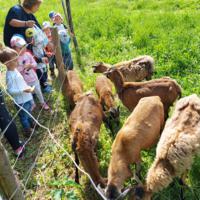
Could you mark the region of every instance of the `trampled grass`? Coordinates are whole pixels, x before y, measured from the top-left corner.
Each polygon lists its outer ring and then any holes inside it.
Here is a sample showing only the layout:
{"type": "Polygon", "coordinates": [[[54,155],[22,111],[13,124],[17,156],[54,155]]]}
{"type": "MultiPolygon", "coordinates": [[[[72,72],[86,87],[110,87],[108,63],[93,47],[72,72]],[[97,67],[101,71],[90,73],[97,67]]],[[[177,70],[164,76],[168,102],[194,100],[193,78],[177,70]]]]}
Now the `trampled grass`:
{"type": "MultiPolygon", "coordinates": [[[[193,93],[200,94],[199,80],[200,64],[200,0],[119,0],[73,0],[71,3],[75,32],[79,43],[83,65],[87,71],[81,72],[76,65],[75,70],[78,71],[83,82],[85,91],[90,90],[94,90],[95,76],[92,72],[91,65],[98,61],[102,61],[110,63],[115,63],[123,60],[127,60],[137,56],[145,54],[153,56],[155,60],[155,71],[154,78],[165,76],[169,76],[176,79],[183,89],[183,96],[193,93]]],[[[42,144],[40,154],[26,187],[27,199],[79,199],[92,200],[100,199],[91,186],[88,180],[83,175],[81,181],[81,188],[66,181],[73,178],[74,172],[74,167],[63,150],[59,149],[44,131],[40,128],[27,147],[27,154],[24,160],[17,162],[16,168],[19,173],[21,179],[27,179],[27,173],[36,156],[40,144],[42,144]],[[70,193],[76,187],[75,195],[70,193]]],[[[56,111],[56,115],[49,115],[43,112],[39,120],[47,126],[49,125],[57,141],[63,145],[67,151],[71,152],[70,138],[70,134],[68,130],[66,110],[64,105],[64,101],[58,91],[58,85],[54,83],[56,90],[50,97],[50,102],[56,111]]],[[[103,125],[102,127],[98,147],[98,153],[102,174],[106,177],[110,156],[110,150],[113,139],[103,125]]],[[[200,199],[200,194],[199,190],[200,184],[199,180],[200,174],[200,160],[197,156],[188,177],[187,182],[189,188],[185,188],[184,192],[186,200],[195,200],[200,199]]],[[[61,1],[51,0],[44,0],[43,4],[36,15],[40,23],[48,18],[49,11],[54,10],[61,12],[63,15],[61,1]]],[[[178,200],[180,188],[176,179],[172,184],[160,193],[154,195],[154,200],[178,200]]],[[[2,35],[3,25],[8,9],[18,1],[9,1],[0,0],[0,39],[2,35]]],[[[142,153],[143,161],[143,177],[154,159],[155,149],[142,153]]],[[[121,105],[121,118],[122,124],[129,114],[126,108],[121,105]]],[[[128,180],[126,185],[134,184],[134,180],[128,180]]],[[[15,161],[11,154],[11,163],[15,161]]],[[[75,61],[75,53],[73,49],[73,56],[75,61]]]]}

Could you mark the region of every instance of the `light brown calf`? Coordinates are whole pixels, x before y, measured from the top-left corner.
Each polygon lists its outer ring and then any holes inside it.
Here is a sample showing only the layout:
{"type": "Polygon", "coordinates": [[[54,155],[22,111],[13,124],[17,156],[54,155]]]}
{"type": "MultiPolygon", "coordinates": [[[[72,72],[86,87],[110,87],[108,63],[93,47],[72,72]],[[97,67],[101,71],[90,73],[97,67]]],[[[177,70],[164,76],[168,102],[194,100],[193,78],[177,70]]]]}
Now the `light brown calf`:
{"type": "Polygon", "coordinates": [[[112,92],[112,85],[111,81],[104,76],[98,76],[96,80],[96,91],[100,99],[100,102],[103,108],[103,110],[105,114],[104,122],[106,126],[107,127],[109,128],[112,134],[116,133],[114,127],[118,127],[120,122],[119,119],[119,107],[116,106],[113,93],[112,92]]]}
{"type": "Polygon", "coordinates": [[[124,181],[132,175],[130,168],[130,164],[140,162],[140,154],[141,150],[148,149],[157,143],[161,131],[164,124],[164,111],[162,102],[158,96],[153,96],[151,97],[146,97],[141,99],[136,107],[132,113],[125,122],[124,125],[118,133],[114,142],[112,146],[112,153],[111,160],[109,165],[108,174],[108,184],[106,190],[106,195],[109,199],[113,199],[117,198],[120,194],[124,181]]]}
{"type": "Polygon", "coordinates": [[[181,96],[181,89],[179,85],[178,85],[176,81],[170,78],[162,78],[149,81],[141,82],[125,82],[121,73],[118,69],[114,68],[110,68],[107,72],[104,73],[114,84],[119,97],[123,104],[125,106],[131,111],[134,109],[141,98],[149,96],[159,96],[164,106],[165,116],[166,119],[168,115],[168,110],[169,108],[177,98],[181,96]]]}
{"type": "Polygon", "coordinates": [[[145,79],[147,80],[151,79],[152,73],[153,75],[154,65],[154,61],[152,57],[146,55],[144,56],[140,56],[131,60],[127,61],[125,61],[112,65],[101,62],[93,66],[93,72],[96,73],[103,73],[107,71],[111,67],[115,67],[119,69],[123,76],[125,81],[129,82],[134,81],[141,81],[145,79]]]}
{"type": "Polygon", "coordinates": [[[83,93],[83,86],[80,79],[76,73],[76,72],[72,70],[68,70],[66,74],[65,79],[63,86],[63,91],[68,100],[69,104],[71,109],[73,109],[76,103],[79,98],[83,93]]]}
{"type": "Polygon", "coordinates": [[[100,99],[100,102],[102,106],[104,109],[104,111],[109,111],[110,109],[115,107],[114,96],[112,92],[112,85],[111,81],[104,76],[98,76],[96,80],[96,91],[100,99]]]}
{"type": "MultiPolygon", "coordinates": [[[[102,108],[100,104],[92,94],[88,94],[83,96],[78,100],[76,105],[73,111],[70,116],[69,125],[70,123],[70,129],[72,133],[72,146],[75,153],[79,158],[83,167],[89,174],[95,183],[96,184],[106,185],[105,184],[104,180],[101,176],[99,171],[99,167],[95,150],[98,138],[99,133],[103,118],[103,113],[102,108]]],[[[76,180],[78,183],[78,176],[76,173],[76,180]]]]}

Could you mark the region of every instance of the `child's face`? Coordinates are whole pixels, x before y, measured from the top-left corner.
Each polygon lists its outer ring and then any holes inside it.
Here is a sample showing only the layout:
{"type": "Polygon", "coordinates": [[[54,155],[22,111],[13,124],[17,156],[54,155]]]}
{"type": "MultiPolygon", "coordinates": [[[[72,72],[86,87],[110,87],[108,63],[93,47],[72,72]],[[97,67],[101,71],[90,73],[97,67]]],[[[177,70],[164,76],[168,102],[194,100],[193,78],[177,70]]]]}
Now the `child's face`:
{"type": "Polygon", "coordinates": [[[22,46],[24,47],[14,47],[14,48],[17,52],[20,56],[21,55],[26,51],[26,46],[22,46]]]}
{"type": "Polygon", "coordinates": [[[51,35],[51,32],[50,28],[46,28],[42,30],[44,31],[44,32],[47,36],[51,35]]]}
{"type": "Polygon", "coordinates": [[[60,25],[62,22],[62,18],[58,15],[57,14],[54,18],[54,23],[58,25],[60,25]]]}

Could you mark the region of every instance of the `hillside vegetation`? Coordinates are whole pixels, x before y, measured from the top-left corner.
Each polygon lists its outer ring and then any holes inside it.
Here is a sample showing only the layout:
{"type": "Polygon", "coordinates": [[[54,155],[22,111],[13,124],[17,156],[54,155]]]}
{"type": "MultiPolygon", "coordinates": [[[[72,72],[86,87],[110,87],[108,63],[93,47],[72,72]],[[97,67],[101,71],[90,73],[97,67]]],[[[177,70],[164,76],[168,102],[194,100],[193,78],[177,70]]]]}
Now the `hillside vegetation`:
{"type": "MultiPolygon", "coordinates": [[[[75,32],[78,40],[82,57],[82,65],[85,69],[85,72],[81,71],[76,65],[75,68],[78,72],[84,84],[85,91],[91,90],[94,91],[95,76],[92,72],[91,66],[96,62],[101,61],[107,62],[113,64],[120,61],[131,59],[139,55],[151,55],[155,60],[155,71],[154,78],[165,76],[169,76],[176,79],[183,89],[183,96],[195,93],[200,94],[200,86],[199,86],[200,74],[200,0],[108,0],[72,0],[71,3],[75,32]]],[[[74,174],[74,167],[67,155],[68,152],[73,155],[71,150],[70,137],[66,108],[67,103],[63,98],[59,89],[58,79],[54,79],[53,84],[55,90],[53,94],[46,96],[49,100],[53,113],[42,112],[37,119],[40,123],[50,128],[51,132],[55,139],[54,141],[44,128],[39,128],[28,143],[25,159],[17,161],[15,168],[17,170],[25,190],[26,198],[31,200],[64,199],[74,200],[78,199],[85,200],[96,200],[101,199],[93,189],[88,179],[83,175],[81,178],[81,185],[76,185],[73,180],[74,174]],[[60,148],[57,144],[60,144],[64,149],[60,148]]],[[[98,156],[100,161],[101,173],[107,177],[107,170],[110,158],[111,145],[114,138],[111,136],[109,131],[102,125],[98,147],[98,156]]],[[[189,187],[184,189],[185,200],[195,200],[200,199],[200,158],[195,158],[195,161],[190,172],[186,180],[189,187]]],[[[64,17],[62,9],[61,1],[55,0],[44,0],[42,6],[36,15],[40,23],[48,19],[48,14],[50,10],[60,11],[64,17]]],[[[180,187],[176,179],[170,186],[161,192],[154,195],[154,200],[179,200],[179,195],[180,187]]],[[[4,0],[0,0],[0,39],[1,41],[4,21],[9,8],[19,1],[4,0]]],[[[155,155],[155,148],[147,152],[142,152],[143,162],[142,171],[144,180],[148,168],[151,164],[155,155]]],[[[121,125],[129,114],[128,110],[119,103],[121,106],[121,125]]],[[[10,159],[12,164],[16,161],[12,153],[8,144],[4,143],[9,150],[10,159]]],[[[16,111],[10,100],[6,98],[14,115],[16,111]]],[[[126,182],[127,186],[135,183],[133,179],[126,182]]],[[[35,111],[34,116],[38,116],[39,109],[35,111]]],[[[73,49],[73,57],[75,62],[75,53],[73,49]]]]}

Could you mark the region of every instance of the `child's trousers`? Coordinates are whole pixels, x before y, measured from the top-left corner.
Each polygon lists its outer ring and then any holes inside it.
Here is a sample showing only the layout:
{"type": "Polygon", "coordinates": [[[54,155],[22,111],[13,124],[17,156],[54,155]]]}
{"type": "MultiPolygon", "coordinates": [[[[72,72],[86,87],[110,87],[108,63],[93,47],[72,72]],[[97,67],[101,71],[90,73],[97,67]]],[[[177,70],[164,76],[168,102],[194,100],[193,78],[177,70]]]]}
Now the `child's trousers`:
{"type": "MultiPolygon", "coordinates": [[[[31,128],[31,124],[33,123],[33,119],[31,118],[27,112],[29,112],[30,113],[31,113],[32,103],[31,99],[30,101],[26,102],[23,104],[19,104],[20,106],[24,108],[27,111],[26,113],[22,108],[19,113],[20,121],[24,129],[28,129],[31,128]]],[[[20,108],[17,104],[16,107],[18,111],[20,108]]]]}
{"type": "Polygon", "coordinates": [[[50,57],[49,60],[49,68],[51,72],[54,72],[55,67],[56,63],[55,55],[54,55],[50,57]]]}
{"type": "Polygon", "coordinates": [[[47,69],[45,68],[41,68],[43,69],[37,69],[36,71],[40,84],[42,88],[45,88],[47,84],[47,77],[48,79],[47,73],[47,69]]]}

